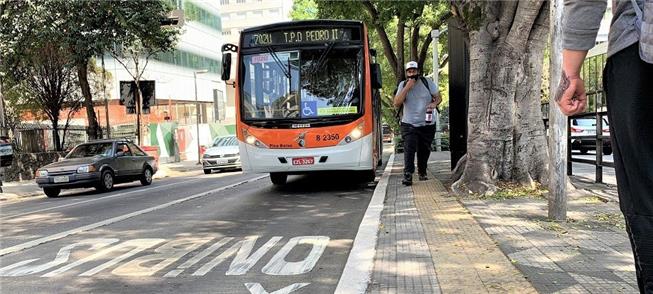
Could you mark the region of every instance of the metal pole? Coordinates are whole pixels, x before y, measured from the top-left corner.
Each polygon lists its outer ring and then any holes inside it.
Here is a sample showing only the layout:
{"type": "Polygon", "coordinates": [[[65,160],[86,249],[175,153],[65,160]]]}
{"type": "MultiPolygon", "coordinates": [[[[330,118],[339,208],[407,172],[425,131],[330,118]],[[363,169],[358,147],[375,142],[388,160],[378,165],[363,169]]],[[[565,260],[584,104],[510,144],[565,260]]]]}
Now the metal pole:
{"type": "MultiPolygon", "coordinates": [[[[549,134],[550,174],[549,187],[548,214],[549,218],[558,221],[566,221],[567,212],[566,167],[567,141],[567,118],[555,104],[554,106],[549,107],[550,129],[549,134]]],[[[562,20],[564,4],[564,0],[555,0],[550,2],[551,25],[550,83],[550,93],[556,93],[557,87],[561,77],[562,55],[562,20]]]]}
{"type": "Polygon", "coordinates": [[[106,129],[107,139],[111,138],[110,130],[109,111],[109,104],[108,99],[106,93],[106,82],[105,71],[106,73],[104,55],[103,53],[101,57],[102,67],[102,81],[103,93],[105,105],[105,109],[106,129]]]}
{"type": "Polygon", "coordinates": [[[193,71],[194,83],[195,92],[196,112],[196,131],[197,139],[196,137],[197,143],[198,160],[197,165],[201,164],[201,155],[200,136],[199,123],[200,115],[199,113],[200,109],[198,100],[197,87],[197,73],[193,71]]]}
{"type": "MultiPolygon", "coordinates": [[[[439,58],[438,49],[440,30],[432,30],[431,33],[433,48],[433,81],[439,93],[439,58]]],[[[442,125],[440,121],[440,117],[437,111],[434,112],[436,124],[436,131],[435,135],[436,141],[436,151],[442,151],[441,144],[441,139],[442,125]]]]}

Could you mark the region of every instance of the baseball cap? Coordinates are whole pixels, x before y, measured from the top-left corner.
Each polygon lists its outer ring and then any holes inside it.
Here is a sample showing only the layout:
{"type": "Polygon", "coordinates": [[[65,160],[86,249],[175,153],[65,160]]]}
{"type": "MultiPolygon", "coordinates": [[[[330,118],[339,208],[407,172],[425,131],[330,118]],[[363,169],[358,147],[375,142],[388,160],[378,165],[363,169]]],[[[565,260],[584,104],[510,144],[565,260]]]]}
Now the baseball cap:
{"type": "Polygon", "coordinates": [[[411,62],[406,63],[405,67],[405,71],[406,70],[413,68],[418,69],[419,67],[418,68],[418,63],[414,61],[409,61],[411,62]]]}

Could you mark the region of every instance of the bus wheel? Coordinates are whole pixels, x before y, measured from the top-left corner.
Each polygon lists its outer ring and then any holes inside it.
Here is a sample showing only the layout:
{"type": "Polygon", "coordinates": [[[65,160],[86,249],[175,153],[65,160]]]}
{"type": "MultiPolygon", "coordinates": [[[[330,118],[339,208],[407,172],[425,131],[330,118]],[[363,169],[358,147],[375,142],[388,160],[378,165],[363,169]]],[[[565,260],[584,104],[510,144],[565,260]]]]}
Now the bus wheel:
{"type": "Polygon", "coordinates": [[[287,174],[281,173],[270,173],[270,177],[273,184],[276,185],[285,185],[287,180],[287,174]]]}

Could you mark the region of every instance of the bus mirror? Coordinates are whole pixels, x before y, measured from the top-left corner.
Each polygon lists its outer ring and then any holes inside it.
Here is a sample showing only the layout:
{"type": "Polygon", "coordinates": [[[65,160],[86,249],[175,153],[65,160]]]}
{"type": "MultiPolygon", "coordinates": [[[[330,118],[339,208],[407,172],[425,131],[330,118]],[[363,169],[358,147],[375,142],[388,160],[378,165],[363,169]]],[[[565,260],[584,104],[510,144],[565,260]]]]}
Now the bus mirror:
{"type": "Polygon", "coordinates": [[[229,53],[223,53],[222,58],[222,69],[221,78],[223,81],[227,81],[230,79],[231,61],[231,54],[229,53]]]}
{"type": "Polygon", "coordinates": [[[371,78],[372,88],[375,89],[381,89],[382,87],[382,78],[380,65],[376,63],[372,64],[371,65],[371,78]]]}

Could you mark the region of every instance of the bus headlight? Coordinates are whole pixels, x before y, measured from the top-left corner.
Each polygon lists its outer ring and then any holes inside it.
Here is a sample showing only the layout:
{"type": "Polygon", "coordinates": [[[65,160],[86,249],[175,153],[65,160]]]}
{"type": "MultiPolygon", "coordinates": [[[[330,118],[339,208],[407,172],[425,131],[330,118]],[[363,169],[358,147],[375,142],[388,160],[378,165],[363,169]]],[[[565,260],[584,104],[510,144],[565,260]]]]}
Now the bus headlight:
{"type": "Polygon", "coordinates": [[[245,141],[247,144],[252,145],[259,148],[268,148],[265,144],[261,142],[255,137],[251,135],[246,135],[245,140],[245,141]]]}
{"type": "Polygon", "coordinates": [[[355,141],[361,138],[363,133],[363,131],[364,123],[360,123],[357,127],[352,130],[339,144],[340,145],[344,145],[355,141]]]}

